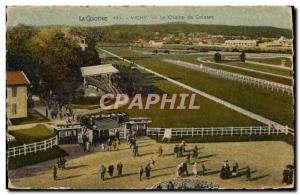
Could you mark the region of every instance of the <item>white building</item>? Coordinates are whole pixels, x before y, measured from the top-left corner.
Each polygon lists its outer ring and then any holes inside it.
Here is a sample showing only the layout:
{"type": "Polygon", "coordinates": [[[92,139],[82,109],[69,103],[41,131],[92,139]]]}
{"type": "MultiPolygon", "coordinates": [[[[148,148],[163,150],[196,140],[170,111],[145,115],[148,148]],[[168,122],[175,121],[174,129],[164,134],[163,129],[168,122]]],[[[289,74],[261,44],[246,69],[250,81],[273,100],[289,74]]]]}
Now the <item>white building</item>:
{"type": "Polygon", "coordinates": [[[227,46],[233,46],[248,47],[255,47],[257,45],[257,41],[255,40],[227,40],[223,43],[227,46]]]}
{"type": "Polygon", "coordinates": [[[259,44],[259,46],[264,47],[291,47],[293,45],[293,41],[292,39],[288,39],[283,36],[279,37],[281,38],[272,41],[266,42],[259,44]]]}
{"type": "Polygon", "coordinates": [[[149,45],[150,47],[161,48],[163,46],[163,42],[159,41],[157,42],[153,40],[151,40],[149,41],[149,45]]]}

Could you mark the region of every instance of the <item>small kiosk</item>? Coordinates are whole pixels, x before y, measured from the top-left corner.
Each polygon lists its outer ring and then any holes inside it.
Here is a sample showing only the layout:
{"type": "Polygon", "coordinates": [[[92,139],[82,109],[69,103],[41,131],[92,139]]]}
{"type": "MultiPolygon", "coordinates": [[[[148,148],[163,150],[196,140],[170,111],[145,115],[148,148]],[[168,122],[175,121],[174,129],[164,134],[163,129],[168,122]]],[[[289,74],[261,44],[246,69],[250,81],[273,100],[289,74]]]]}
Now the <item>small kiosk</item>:
{"type": "Polygon", "coordinates": [[[73,144],[82,143],[82,136],[84,132],[84,127],[79,124],[62,124],[64,125],[59,125],[53,126],[54,131],[57,136],[58,136],[58,143],[61,144],[73,144]]]}
{"type": "Polygon", "coordinates": [[[125,123],[124,138],[127,138],[128,135],[145,136],[147,135],[147,129],[148,123],[150,123],[152,122],[150,118],[146,117],[139,117],[135,118],[128,118],[130,119],[126,122],[125,123]]]}

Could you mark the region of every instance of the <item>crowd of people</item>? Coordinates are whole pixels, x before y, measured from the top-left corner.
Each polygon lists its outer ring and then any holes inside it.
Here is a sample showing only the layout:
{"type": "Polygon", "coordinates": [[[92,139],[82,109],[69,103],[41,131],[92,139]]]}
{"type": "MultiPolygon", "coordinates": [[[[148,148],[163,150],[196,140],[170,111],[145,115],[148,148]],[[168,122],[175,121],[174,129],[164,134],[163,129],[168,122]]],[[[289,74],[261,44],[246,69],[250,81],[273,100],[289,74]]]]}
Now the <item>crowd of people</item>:
{"type": "Polygon", "coordinates": [[[283,171],[283,178],[282,183],[289,184],[287,185],[293,184],[294,178],[294,167],[291,165],[287,165],[283,171]]]}
{"type": "Polygon", "coordinates": [[[66,169],[66,162],[67,162],[65,158],[64,157],[60,157],[57,161],[57,162],[53,167],[53,178],[56,182],[58,179],[58,170],[62,170],[66,169]]]}
{"type": "MultiPolygon", "coordinates": [[[[114,173],[114,165],[110,165],[106,168],[104,165],[101,165],[99,171],[100,178],[103,182],[104,181],[106,176],[106,171],[111,179],[112,177],[113,179],[114,173]]],[[[123,164],[120,162],[118,162],[116,166],[117,172],[117,176],[119,177],[123,176],[123,164]]]]}
{"type": "Polygon", "coordinates": [[[56,119],[65,120],[67,124],[69,124],[75,122],[79,122],[80,120],[80,115],[74,113],[72,110],[71,106],[68,104],[65,105],[57,101],[53,100],[50,100],[46,102],[45,114],[46,118],[52,119],[52,120],[56,119]]]}

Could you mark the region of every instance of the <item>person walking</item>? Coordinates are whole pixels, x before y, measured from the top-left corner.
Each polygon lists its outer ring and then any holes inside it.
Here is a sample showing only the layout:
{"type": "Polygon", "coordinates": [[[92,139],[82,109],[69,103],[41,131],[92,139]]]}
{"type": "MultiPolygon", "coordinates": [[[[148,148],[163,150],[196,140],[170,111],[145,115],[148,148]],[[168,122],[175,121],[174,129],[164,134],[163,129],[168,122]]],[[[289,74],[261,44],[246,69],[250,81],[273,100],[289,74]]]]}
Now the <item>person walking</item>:
{"type": "Polygon", "coordinates": [[[123,165],[120,161],[117,165],[118,176],[121,177],[122,175],[122,173],[123,165]]]}
{"type": "Polygon", "coordinates": [[[144,168],[141,166],[140,165],[139,172],[139,178],[141,182],[142,180],[143,175],[144,171],[144,168]]]}
{"type": "Polygon", "coordinates": [[[101,180],[104,181],[105,179],[105,177],[106,169],[104,165],[101,165],[100,170],[99,169],[101,180]]]}

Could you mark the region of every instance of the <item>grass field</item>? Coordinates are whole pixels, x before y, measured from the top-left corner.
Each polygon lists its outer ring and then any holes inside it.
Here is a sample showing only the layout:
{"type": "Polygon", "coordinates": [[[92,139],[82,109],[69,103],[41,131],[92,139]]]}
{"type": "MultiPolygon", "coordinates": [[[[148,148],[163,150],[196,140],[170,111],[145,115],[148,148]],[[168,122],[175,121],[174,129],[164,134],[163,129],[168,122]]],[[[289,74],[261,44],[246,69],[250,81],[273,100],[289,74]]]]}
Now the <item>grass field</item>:
{"type": "Polygon", "coordinates": [[[29,110],[29,112],[28,116],[24,118],[10,119],[13,125],[20,125],[33,123],[44,122],[49,121],[49,120],[36,111],[34,110],[29,110]]]}
{"type": "MultiPolygon", "coordinates": [[[[46,189],[50,187],[58,187],[78,189],[149,189],[154,185],[165,180],[176,178],[176,168],[178,164],[185,161],[187,157],[176,158],[173,152],[174,144],[157,144],[154,140],[144,139],[138,140],[139,150],[139,156],[135,158],[131,156],[131,152],[128,145],[123,142],[118,151],[106,152],[96,152],[75,157],[70,156],[66,165],[67,169],[58,172],[58,180],[54,182],[52,174],[54,162],[47,162],[32,166],[14,170],[8,172],[8,178],[10,178],[10,187],[17,188],[27,188],[46,189]],[[107,166],[113,164],[115,167],[118,162],[122,162],[123,166],[123,177],[117,177],[115,172],[112,179],[106,174],[106,181],[100,181],[100,177],[98,172],[101,164],[107,166]],[[138,168],[145,165],[150,162],[151,158],[155,160],[155,165],[151,172],[151,177],[139,182],[138,172],[138,168]],[[157,153],[159,145],[163,145],[164,157],[158,157],[157,153]]],[[[215,143],[207,143],[187,144],[187,151],[191,150],[196,144],[200,150],[200,154],[197,160],[200,172],[202,163],[208,168],[207,175],[197,177],[198,179],[210,181],[214,182],[224,189],[245,189],[282,188],[287,186],[281,183],[282,179],[282,172],[287,164],[293,164],[294,158],[293,151],[293,147],[283,142],[276,141],[260,142],[215,143]],[[241,176],[225,180],[220,179],[219,174],[220,169],[224,160],[228,160],[231,167],[237,161],[241,172],[241,176]],[[252,173],[251,180],[247,182],[244,172],[246,166],[250,167],[252,173]]],[[[187,165],[190,173],[192,169],[192,164],[187,165]]]]}
{"type": "MultiPolygon", "coordinates": [[[[176,60],[180,60],[193,63],[196,64],[202,64],[208,67],[215,68],[213,69],[218,69],[226,71],[240,74],[253,77],[271,81],[280,83],[288,85],[292,85],[292,83],[291,79],[282,78],[269,75],[262,74],[248,71],[234,68],[231,67],[221,66],[209,63],[202,63],[197,60],[197,57],[199,56],[187,55],[170,56],[172,55],[164,57],[167,58],[176,60]]],[[[211,62],[214,62],[213,58],[210,58],[211,62]]],[[[203,57],[203,58],[204,60],[209,58],[203,57]]],[[[245,67],[241,65],[239,66],[236,67],[245,67]]]]}
{"type": "MultiPolygon", "coordinates": [[[[203,91],[246,109],[266,117],[282,124],[293,127],[293,97],[290,95],[282,95],[278,93],[247,85],[244,85],[238,82],[214,77],[206,74],[167,63],[161,61],[160,58],[143,55],[139,53],[130,51],[126,48],[105,48],[112,52],[128,58],[135,58],[135,62],[157,72],[203,91]]],[[[224,118],[218,118],[222,120],[224,118]]]]}
{"type": "Polygon", "coordinates": [[[43,124],[39,124],[31,128],[26,129],[22,129],[10,131],[8,132],[12,135],[15,136],[16,140],[21,143],[24,144],[36,142],[41,141],[45,139],[49,138],[53,136],[53,132],[43,124]]]}
{"type": "Polygon", "coordinates": [[[285,64],[286,67],[292,67],[292,61],[288,58],[249,58],[249,60],[258,62],[270,64],[275,65],[281,65],[281,60],[285,60],[286,61],[285,64]]]}

